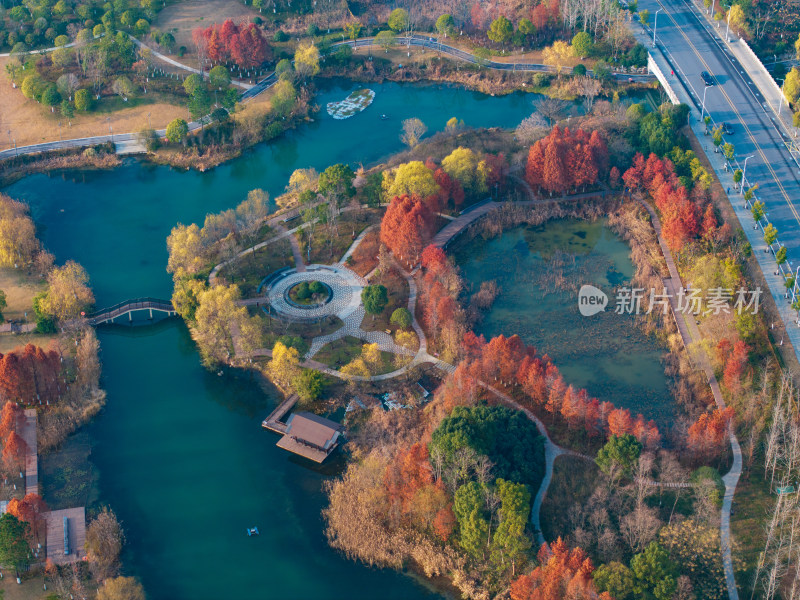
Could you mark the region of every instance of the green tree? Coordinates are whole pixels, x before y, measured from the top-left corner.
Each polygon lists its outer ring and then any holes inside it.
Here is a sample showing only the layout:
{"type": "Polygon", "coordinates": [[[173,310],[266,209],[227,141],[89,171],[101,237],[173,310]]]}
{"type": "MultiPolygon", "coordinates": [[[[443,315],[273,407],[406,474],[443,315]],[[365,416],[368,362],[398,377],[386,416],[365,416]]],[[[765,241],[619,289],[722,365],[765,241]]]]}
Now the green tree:
{"type": "Polygon", "coordinates": [[[135,91],[135,86],[127,76],[121,76],[115,80],[112,86],[112,90],[124,100],[127,101],[127,99],[133,95],[135,91]]]}
{"type": "Polygon", "coordinates": [[[384,30],[378,33],[375,37],[375,41],[377,45],[384,49],[386,53],[393,47],[397,44],[397,37],[395,33],[391,31],[384,30]]]}
{"type": "Polygon", "coordinates": [[[753,199],[755,191],[758,189],[758,185],[754,185],[749,188],[745,191],[744,198],[747,202],[751,201],[753,199]]]}
{"type": "Polygon", "coordinates": [[[752,204],[751,211],[754,219],[757,223],[761,221],[765,214],[765,206],[763,201],[756,201],[752,204]]]}
{"type": "Polygon", "coordinates": [[[612,434],[605,445],[599,450],[595,461],[602,471],[608,475],[613,481],[622,476],[630,476],[639,458],[643,446],[633,435],[627,434],[620,436],[612,434]]]}
{"type": "Polygon", "coordinates": [[[530,20],[526,18],[521,18],[518,24],[518,31],[525,36],[533,35],[536,31],[536,27],[534,25],[530,20]]]}
{"type": "Polygon", "coordinates": [[[37,73],[32,73],[24,78],[21,88],[22,93],[26,98],[33,99],[39,99],[45,88],[45,83],[41,76],[37,73]]]}
{"type": "Polygon", "coordinates": [[[209,78],[211,85],[220,89],[230,85],[231,77],[228,69],[221,65],[216,65],[209,71],[209,78]]]}
{"type": "Polygon", "coordinates": [[[3,290],[0,290],[0,322],[3,322],[5,320],[2,311],[7,307],[7,303],[6,294],[3,290]]]}
{"type": "Polygon", "coordinates": [[[506,561],[511,561],[512,575],[515,574],[516,564],[520,561],[525,559],[526,555],[532,544],[525,531],[530,513],[531,494],[526,485],[512,482],[501,479],[495,481],[497,495],[500,500],[500,507],[498,512],[499,522],[492,539],[492,556],[494,561],[504,565],[506,561]]]}
{"type": "Polygon", "coordinates": [[[285,58],[280,60],[277,64],[275,68],[275,73],[279,79],[291,79],[293,75],[293,68],[291,63],[292,62],[285,58]]]}
{"type": "Polygon", "coordinates": [[[173,143],[181,143],[185,142],[188,132],[188,124],[184,119],[176,118],[167,125],[166,132],[166,140],[173,143]]]}
{"type": "Polygon", "coordinates": [[[193,95],[196,91],[199,88],[203,85],[203,81],[198,74],[192,73],[185,79],[183,83],[183,87],[186,92],[189,96],[193,95]]]}
{"type": "Polygon", "coordinates": [[[676,581],[677,569],[669,558],[666,550],[653,540],[642,553],[636,555],[632,558],[630,566],[634,581],[633,589],[637,599],[648,600],[670,600],[675,592],[677,585],[676,581]]]}
{"type": "Polygon", "coordinates": [[[770,222],[764,229],[764,240],[769,247],[776,241],[778,234],[777,229],[770,222]]]}
{"type": "Polygon", "coordinates": [[[369,285],[363,288],[361,295],[361,299],[366,312],[374,316],[380,314],[385,308],[388,301],[388,297],[387,288],[382,285],[378,284],[376,285],[369,285]]]}
{"type": "Polygon", "coordinates": [[[730,143],[725,143],[722,148],[724,156],[728,161],[733,160],[735,151],[734,145],[730,143]]]}
{"type": "Polygon", "coordinates": [[[572,46],[576,55],[581,59],[583,59],[591,54],[593,47],[593,41],[589,33],[582,31],[574,36],[572,40],[572,46]]]}
{"type": "Polygon", "coordinates": [[[150,29],[150,23],[145,19],[141,18],[136,21],[135,26],[135,31],[140,35],[145,35],[150,29]]]}
{"type": "Polygon", "coordinates": [[[449,14],[445,13],[440,16],[437,20],[435,25],[438,33],[446,37],[453,34],[455,30],[455,22],[453,17],[449,14]]]}
{"type": "Polygon", "coordinates": [[[87,89],[80,89],[75,92],[75,99],[74,101],[76,109],[83,112],[86,112],[90,110],[92,106],[92,100],[91,95],[87,89]]]}
{"type": "Polygon", "coordinates": [[[288,79],[280,79],[273,87],[273,95],[270,100],[271,106],[276,116],[281,117],[287,116],[291,113],[295,106],[297,94],[295,87],[288,79]]]}
{"type": "Polygon", "coordinates": [[[358,21],[349,21],[344,27],[344,31],[348,38],[354,41],[358,38],[361,32],[362,28],[362,24],[358,21]]]}
{"type": "Polygon", "coordinates": [[[645,9],[639,12],[639,19],[641,23],[646,25],[648,23],[649,19],[649,14],[650,14],[649,10],[645,9]]]}
{"type": "Polygon", "coordinates": [[[734,183],[738,185],[742,180],[743,176],[743,173],[741,169],[736,169],[733,174],[733,179],[734,183]]]}
{"type": "Polygon", "coordinates": [[[505,44],[510,40],[513,34],[513,27],[510,21],[505,16],[501,15],[492,22],[487,33],[488,38],[495,43],[501,43],[504,49],[505,44]]]}
{"type": "Polygon", "coordinates": [[[356,191],[352,181],[355,179],[355,174],[349,166],[341,163],[329,166],[320,174],[318,182],[318,192],[339,203],[341,203],[344,199],[353,197],[356,191]]]}
{"type": "MultiPolygon", "coordinates": [[[[785,246],[781,246],[775,255],[777,264],[782,266],[786,262],[787,258],[787,251],[785,246]]],[[[2,316],[0,312],[0,317],[2,316]]]]}
{"type": "Polygon", "coordinates": [[[292,380],[292,386],[295,392],[299,396],[301,400],[309,402],[318,399],[324,390],[324,379],[321,373],[315,370],[303,368],[292,380]]]}
{"type": "Polygon", "coordinates": [[[391,12],[388,21],[389,28],[397,33],[407,29],[409,22],[409,14],[405,9],[397,8],[391,12]]]}
{"type": "Polygon", "coordinates": [[[410,327],[413,321],[411,313],[407,308],[401,307],[394,310],[389,321],[394,324],[403,329],[406,329],[410,327]]]}
{"type": "Polygon", "coordinates": [[[60,103],[62,99],[60,94],[54,84],[50,84],[45,90],[42,95],[42,102],[46,105],[51,107],[51,112],[54,111],[55,105],[56,107],[60,103]]]}
{"type": "Polygon", "coordinates": [[[198,120],[209,114],[212,104],[212,100],[205,87],[198,87],[192,95],[188,104],[188,108],[191,115],[194,120],[198,120]]]}
{"type": "Polygon", "coordinates": [[[595,586],[598,592],[607,592],[616,600],[633,600],[634,595],[634,581],[632,572],[627,566],[618,562],[615,561],[602,565],[595,570],[593,574],[593,578],[595,586]]]}
{"type": "Polygon", "coordinates": [[[63,116],[68,119],[72,119],[74,116],[74,112],[72,104],[67,99],[63,99],[60,107],[60,111],[63,116]]]}
{"type": "Polygon", "coordinates": [[[475,558],[483,557],[483,553],[489,534],[489,523],[484,513],[484,492],[479,483],[472,481],[456,489],[453,508],[459,527],[459,544],[466,552],[475,558]]]}
{"type": "Polygon", "coordinates": [[[4,513],[0,518],[0,563],[8,567],[21,568],[29,563],[30,549],[27,539],[29,531],[29,524],[8,513],[4,513]]]}

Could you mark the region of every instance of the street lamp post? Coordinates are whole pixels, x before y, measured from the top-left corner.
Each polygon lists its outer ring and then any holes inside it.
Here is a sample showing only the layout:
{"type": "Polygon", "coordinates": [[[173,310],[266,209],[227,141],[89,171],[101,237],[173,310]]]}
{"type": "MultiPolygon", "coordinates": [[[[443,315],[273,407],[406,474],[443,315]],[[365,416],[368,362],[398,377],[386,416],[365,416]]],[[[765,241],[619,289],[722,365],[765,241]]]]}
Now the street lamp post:
{"type": "Polygon", "coordinates": [[[746,183],[746,169],[747,161],[751,158],[755,156],[753,155],[749,155],[751,156],[746,157],[744,161],[742,181],[741,189],[740,191],[742,195],[744,194],[744,190],[746,183]]]}
{"type": "MultiPolygon", "coordinates": [[[[701,118],[701,122],[704,118],[705,114],[705,106],[706,94],[709,87],[710,86],[705,86],[704,89],[703,97],[702,101],[701,118]]],[[[707,127],[706,130],[707,132],[707,127]]]]}
{"type": "Polygon", "coordinates": [[[657,18],[658,14],[663,9],[658,9],[655,14],[654,17],[653,39],[653,43],[652,44],[654,48],[656,45],[656,38],[657,22],[657,18]]]}

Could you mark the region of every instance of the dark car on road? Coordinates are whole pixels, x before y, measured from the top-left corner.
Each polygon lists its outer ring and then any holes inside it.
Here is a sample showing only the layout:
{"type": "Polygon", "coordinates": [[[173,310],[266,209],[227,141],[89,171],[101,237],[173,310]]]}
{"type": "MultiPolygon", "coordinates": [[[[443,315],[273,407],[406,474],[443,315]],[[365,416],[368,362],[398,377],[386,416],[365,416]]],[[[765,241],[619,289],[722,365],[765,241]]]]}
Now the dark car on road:
{"type": "Polygon", "coordinates": [[[733,135],[734,131],[734,130],[731,124],[723,121],[722,126],[723,132],[727,135],[733,135]]]}
{"type": "Polygon", "coordinates": [[[702,73],[701,71],[701,77],[704,82],[706,86],[711,86],[715,85],[715,81],[712,75],[710,75],[707,71],[703,71],[702,73]]]}

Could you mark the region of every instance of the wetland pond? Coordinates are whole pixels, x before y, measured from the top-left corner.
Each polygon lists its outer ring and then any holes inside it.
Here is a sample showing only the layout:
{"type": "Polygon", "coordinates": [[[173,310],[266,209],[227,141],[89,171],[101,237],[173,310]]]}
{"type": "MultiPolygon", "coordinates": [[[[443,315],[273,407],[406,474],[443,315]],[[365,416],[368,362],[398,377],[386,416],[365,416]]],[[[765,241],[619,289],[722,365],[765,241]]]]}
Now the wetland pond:
{"type": "Polygon", "coordinates": [[[457,243],[452,252],[471,291],[477,291],[483,281],[496,280],[501,292],[476,329],[476,333],[489,337],[518,334],[528,344],[551,356],[567,382],[586,389],[590,395],[655,420],[660,428],[669,425],[674,415],[674,405],[661,359],[667,349],[653,337],[644,334],[634,322],[634,316],[615,314],[615,287],[629,285],[634,273],[634,266],[629,257],[630,247],[600,220],[592,222],[572,219],[550,221],[538,226],[518,226],[490,239],[478,238],[457,243]],[[581,316],[578,310],[578,291],[583,284],[595,285],[609,295],[609,303],[604,312],[588,317],[581,316]]]}

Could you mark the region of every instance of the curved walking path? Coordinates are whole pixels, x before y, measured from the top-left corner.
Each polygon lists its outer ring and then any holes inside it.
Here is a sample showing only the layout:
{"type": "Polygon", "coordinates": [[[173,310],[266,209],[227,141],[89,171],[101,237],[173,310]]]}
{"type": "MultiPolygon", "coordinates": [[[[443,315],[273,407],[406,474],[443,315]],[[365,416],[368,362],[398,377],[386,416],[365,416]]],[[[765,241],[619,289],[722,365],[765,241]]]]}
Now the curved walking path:
{"type": "MultiPolygon", "coordinates": [[[[729,436],[733,459],[733,464],[729,472],[722,478],[725,486],[720,525],[721,550],[729,600],[738,600],[738,593],[733,565],[730,523],[731,509],[736,487],[742,471],[742,456],[740,447],[733,427],[729,427],[729,436]]],[[[661,224],[655,211],[645,200],[637,199],[650,215],[655,232],[671,277],[663,281],[671,295],[670,302],[675,320],[685,347],[689,354],[691,344],[702,339],[700,332],[694,319],[686,319],[677,305],[676,291],[682,286],[681,279],[670,250],[661,234],[661,224]]],[[[697,365],[705,374],[716,403],[720,410],[727,407],[712,367],[703,349],[701,349],[692,355],[697,365]]]]}

